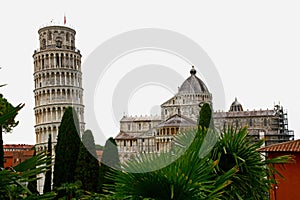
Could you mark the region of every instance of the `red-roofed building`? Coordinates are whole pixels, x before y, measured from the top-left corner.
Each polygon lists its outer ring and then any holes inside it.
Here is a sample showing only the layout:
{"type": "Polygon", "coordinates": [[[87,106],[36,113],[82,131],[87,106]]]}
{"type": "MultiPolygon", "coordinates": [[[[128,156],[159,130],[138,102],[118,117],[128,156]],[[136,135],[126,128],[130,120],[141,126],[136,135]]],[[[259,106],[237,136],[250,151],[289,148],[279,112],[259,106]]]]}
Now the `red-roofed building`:
{"type": "Polygon", "coordinates": [[[259,149],[259,151],[266,152],[268,158],[272,158],[284,155],[294,155],[295,163],[285,164],[283,168],[281,165],[274,166],[284,178],[284,181],[276,175],[274,176],[278,182],[278,184],[274,186],[273,190],[270,191],[270,200],[289,200],[300,199],[300,192],[296,189],[300,188],[300,140],[296,140],[294,141],[290,141],[282,143],[270,145],[259,149]]]}
{"type": "Polygon", "coordinates": [[[13,167],[26,160],[33,156],[34,152],[33,148],[34,146],[35,145],[17,144],[5,144],[7,145],[3,145],[4,151],[4,168],[11,167],[13,167]]]}

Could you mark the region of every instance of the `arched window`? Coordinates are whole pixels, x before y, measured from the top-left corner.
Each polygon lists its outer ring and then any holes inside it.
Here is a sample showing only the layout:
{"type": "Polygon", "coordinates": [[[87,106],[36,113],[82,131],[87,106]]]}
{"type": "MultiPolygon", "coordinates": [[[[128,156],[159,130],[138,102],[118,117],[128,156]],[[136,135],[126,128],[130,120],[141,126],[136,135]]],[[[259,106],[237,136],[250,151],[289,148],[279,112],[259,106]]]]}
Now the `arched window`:
{"type": "Polygon", "coordinates": [[[55,56],[56,58],[56,67],[59,67],[59,54],[57,52],[55,56]]]}
{"type": "Polygon", "coordinates": [[[74,45],[75,47],[74,43],[74,40],[71,40],[71,49],[74,50],[75,49],[74,45]]]}
{"type": "Polygon", "coordinates": [[[264,126],[267,126],[267,119],[265,117],[264,122],[264,126]]]}
{"type": "Polygon", "coordinates": [[[41,49],[45,49],[46,47],[46,40],[44,39],[43,38],[42,43],[41,49]]]}
{"type": "Polygon", "coordinates": [[[75,47],[75,41],[74,43],[75,39],[73,35],[71,35],[71,49],[73,50],[75,47]]]}
{"type": "Polygon", "coordinates": [[[236,126],[237,128],[239,126],[239,122],[237,118],[235,122],[236,126]]]}
{"type": "Polygon", "coordinates": [[[66,41],[70,41],[70,37],[69,33],[66,33],[66,41]]]}
{"type": "Polygon", "coordinates": [[[44,56],[42,56],[42,69],[44,69],[44,56]]]}
{"type": "Polygon", "coordinates": [[[65,54],[61,53],[60,60],[60,67],[64,67],[64,61],[63,63],[64,59],[64,55],[65,54]]]}
{"type": "Polygon", "coordinates": [[[250,127],[253,126],[253,121],[251,117],[249,120],[249,125],[250,127]]]}
{"type": "Polygon", "coordinates": [[[127,128],[128,128],[129,131],[131,128],[131,127],[129,123],[127,128]]]}
{"type": "Polygon", "coordinates": [[[48,40],[52,40],[52,34],[49,30],[48,35],[48,40]]]}
{"type": "Polygon", "coordinates": [[[61,38],[57,38],[56,41],[56,46],[57,48],[61,48],[62,46],[62,42],[61,38]]]}

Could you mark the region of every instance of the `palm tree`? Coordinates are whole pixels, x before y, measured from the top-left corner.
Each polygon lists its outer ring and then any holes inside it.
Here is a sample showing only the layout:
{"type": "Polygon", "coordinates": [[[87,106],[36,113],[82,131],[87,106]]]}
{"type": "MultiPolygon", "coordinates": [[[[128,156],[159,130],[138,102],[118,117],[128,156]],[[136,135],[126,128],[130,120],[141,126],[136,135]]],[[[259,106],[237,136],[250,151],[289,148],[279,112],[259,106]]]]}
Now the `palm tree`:
{"type": "Polygon", "coordinates": [[[226,187],[226,191],[224,197],[227,199],[255,199],[259,200],[264,199],[269,199],[268,194],[271,187],[275,180],[272,175],[273,173],[277,173],[272,166],[273,164],[286,163],[291,160],[291,156],[283,156],[272,159],[266,159],[261,153],[257,151],[262,145],[263,141],[254,142],[247,137],[248,132],[246,127],[238,130],[231,127],[229,127],[221,132],[220,137],[212,152],[211,157],[213,159],[219,160],[216,170],[217,174],[221,175],[231,169],[235,167],[238,171],[231,177],[232,183],[226,187]]]}
{"type": "Polygon", "coordinates": [[[106,187],[108,191],[113,191],[113,197],[121,199],[196,199],[268,199],[268,192],[272,185],[275,181],[272,174],[277,173],[275,169],[269,164],[282,163],[287,163],[291,157],[285,156],[269,160],[263,157],[257,149],[261,147],[263,141],[254,142],[247,139],[248,132],[246,128],[238,130],[229,127],[225,130],[215,130],[212,119],[211,110],[209,104],[204,104],[200,112],[198,123],[198,127],[182,133],[175,136],[173,148],[168,153],[152,154],[142,154],[132,161],[123,163],[121,167],[122,171],[118,171],[115,175],[110,175],[109,178],[115,181],[115,184],[107,185],[106,187]]]}
{"type": "Polygon", "coordinates": [[[28,188],[28,184],[32,182],[38,180],[37,175],[43,173],[47,170],[49,166],[45,164],[49,161],[49,159],[45,152],[40,153],[26,160],[13,168],[9,170],[4,170],[0,171],[0,199],[23,199],[26,197],[29,199],[53,199],[56,193],[48,193],[41,196],[33,192],[28,188]]]}
{"type": "Polygon", "coordinates": [[[267,164],[274,163],[286,163],[291,158],[287,156],[269,160],[265,160],[257,150],[261,145],[263,141],[255,142],[249,141],[246,137],[248,133],[246,128],[238,130],[229,127],[226,131],[221,132],[211,129],[200,128],[199,130],[191,130],[175,137],[175,143],[174,147],[170,152],[157,155],[141,155],[136,160],[123,164],[123,172],[119,171],[116,175],[109,177],[116,181],[115,185],[106,186],[109,191],[113,187],[114,197],[122,199],[141,199],[145,198],[156,199],[268,199],[268,193],[274,180],[271,175],[275,171],[267,164]],[[166,166],[155,171],[158,166],[166,166]]]}
{"type": "Polygon", "coordinates": [[[142,198],[159,199],[221,199],[224,192],[224,188],[231,183],[228,177],[231,177],[237,170],[233,168],[220,176],[213,172],[218,162],[210,158],[209,153],[202,157],[199,156],[201,144],[202,144],[207,133],[207,129],[200,128],[199,131],[193,130],[187,132],[175,138],[175,144],[173,149],[167,153],[162,153],[159,155],[142,155],[134,161],[126,163],[122,166],[124,171],[119,171],[116,176],[112,177],[116,181],[116,185],[112,186],[115,191],[114,196],[120,198],[138,199],[142,198]],[[161,166],[166,166],[156,170],[153,170],[161,166]],[[129,173],[134,171],[138,171],[141,173],[129,173]]]}

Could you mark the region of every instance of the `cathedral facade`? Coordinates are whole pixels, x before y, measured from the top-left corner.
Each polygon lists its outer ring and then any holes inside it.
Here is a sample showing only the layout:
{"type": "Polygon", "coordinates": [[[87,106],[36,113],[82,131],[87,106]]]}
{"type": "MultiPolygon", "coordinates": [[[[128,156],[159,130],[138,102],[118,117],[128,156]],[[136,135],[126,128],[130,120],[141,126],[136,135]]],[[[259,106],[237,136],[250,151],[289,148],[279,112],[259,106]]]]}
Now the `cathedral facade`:
{"type": "MultiPolygon", "coordinates": [[[[120,121],[120,131],[115,138],[118,148],[121,163],[132,158],[142,153],[157,153],[169,151],[173,143],[174,135],[179,134],[182,132],[197,126],[197,120],[199,116],[199,112],[203,103],[208,103],[212,106],[212,95],[202,80],[196,76],[196,71],[193,66],[190,71],[190,75],[182,84],[179,88],[178,93],[161,105],[161,116],[124,116],[120,121]]],[[[260,110],[244,111],[242,105],[235,99],[228,112],[213,112],[214,123],[216,128],[225,128],[230,125],[237,128],[248,126],[249,136],[256,140],[263,139],[266,145],[292,140],[294,137],[294,132],[288,129],[288,122],[287,115],[281,106],[277,105],[272,110],[260,110]]]]}

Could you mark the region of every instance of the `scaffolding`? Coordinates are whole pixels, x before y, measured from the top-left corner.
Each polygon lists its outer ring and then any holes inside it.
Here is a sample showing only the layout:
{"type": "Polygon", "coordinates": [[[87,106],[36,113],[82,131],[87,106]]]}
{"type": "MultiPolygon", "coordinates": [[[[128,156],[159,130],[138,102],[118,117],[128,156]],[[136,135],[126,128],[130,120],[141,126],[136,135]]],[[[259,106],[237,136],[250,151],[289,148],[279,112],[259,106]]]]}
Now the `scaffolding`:
{"type": "Polygon", "coordinates": [[[265,141],[265,146],[272,144],[284,142],[292,140],[294,140],[294,131],[288,129],[288,121],[287,112],[284,111],[282,106],[276,105],[275,104],[274,111],[275,111],[274,115],[271,120],[270,127],[271,130],[263,129],[257,128],[259,129],[250,129],[249,132],[249,137],[250,137],[255,140],[262,139],[265,141]]]}

